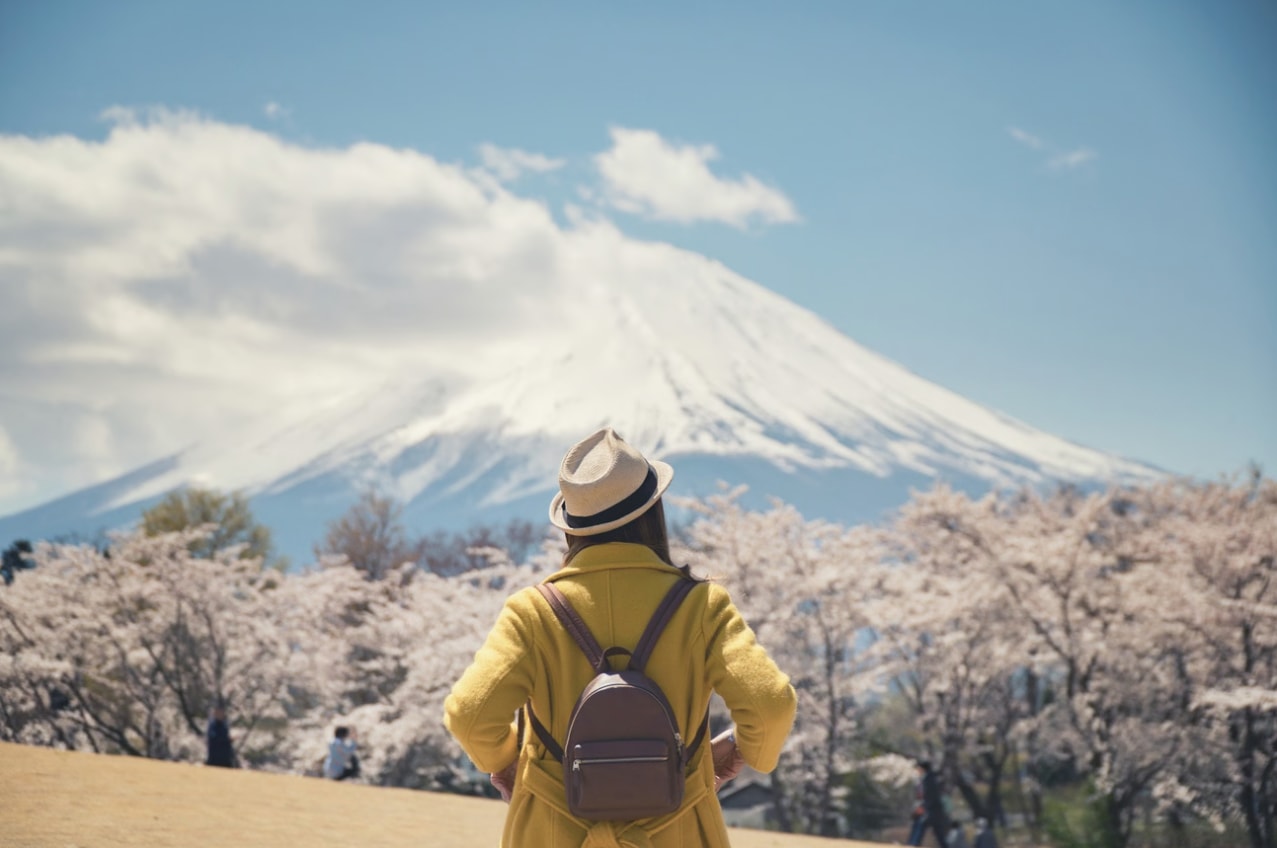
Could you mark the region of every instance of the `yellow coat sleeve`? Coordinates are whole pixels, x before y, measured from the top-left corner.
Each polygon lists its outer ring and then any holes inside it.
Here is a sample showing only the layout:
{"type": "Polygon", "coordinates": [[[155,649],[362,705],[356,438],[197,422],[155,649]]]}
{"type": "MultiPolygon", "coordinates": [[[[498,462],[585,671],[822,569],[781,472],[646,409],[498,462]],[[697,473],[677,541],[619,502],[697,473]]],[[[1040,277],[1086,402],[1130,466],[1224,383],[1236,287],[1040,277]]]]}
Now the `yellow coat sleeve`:
{"type": "Polygon", "coordinates": [[[471,664],[454,686],[444,703],[444,724],[478,768],[489,773],[499,771],[513,762],[518,755],[514,719],[516,711],[527,702],[533,684],[535,660],[531,632],[520,612],[520,607],[531,607],[524,591],[508,598],[494,626],[471,664]]]}
{"type": "Polygon", "coordinates": [[[788,676],[780,670],[761,645],[722,587],[711,583],[705,622],[709,683],[723,698],[736,725],[737,746],[748,765],[762,772],[774,770],[795,716],[797,698],[788,676]]]}

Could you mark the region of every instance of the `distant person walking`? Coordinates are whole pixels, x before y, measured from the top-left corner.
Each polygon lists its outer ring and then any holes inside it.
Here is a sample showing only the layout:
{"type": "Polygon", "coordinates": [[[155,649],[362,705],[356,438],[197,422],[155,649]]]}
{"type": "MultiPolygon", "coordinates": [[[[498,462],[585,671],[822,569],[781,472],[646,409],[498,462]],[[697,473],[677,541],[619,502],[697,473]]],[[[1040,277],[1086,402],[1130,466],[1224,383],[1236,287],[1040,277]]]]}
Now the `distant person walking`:
{"type": "Polygon", "coordinates": [[[926,822],[926,812],[924,803],[922,782],[920,778],[914,784],[914,799],[911,817],[910,832],[905,844],[909,846],[920,846],[926,822]]]}
{"type": "Polygon", "coordinates": [[[335,729],[324,765],[324,774],[326,778],[340,781],[359,776],[360,766],[357,754],[357,737],[353,730],[344,726],[340,726],[335,729]]]}
{"type": "Polygon", "coordinates": [[[936,838],[939,848],[949,848],[946,834],[947,824],[939,781],[929,760],[922,759],[917,762],[918,781],[916,785],[915,796],[920,803],[915,809],[913,827],[907,844],[913,846],[921,846],[927,829],[931,829],[936,838]]]}
{"type": "Polygon", "coordinates": [[[207,748],[206,765],[218,767],[235,768],[235,758],[224,710],[221,706],[215,706],[211,709],[206,732],[207,748]]]}

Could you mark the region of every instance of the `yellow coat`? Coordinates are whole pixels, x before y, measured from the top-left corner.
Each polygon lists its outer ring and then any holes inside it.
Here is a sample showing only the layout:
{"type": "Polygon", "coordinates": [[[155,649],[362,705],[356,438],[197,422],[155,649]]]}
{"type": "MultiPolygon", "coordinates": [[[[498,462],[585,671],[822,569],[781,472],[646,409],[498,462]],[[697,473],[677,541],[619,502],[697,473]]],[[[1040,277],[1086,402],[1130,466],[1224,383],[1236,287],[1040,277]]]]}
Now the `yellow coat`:
{"type": "MultiPolygon", "coordinates": [[[[688,779],[683,807],[667,816],[630,823],[592,823],[572,817],[567,811],[560,765],[546,751],[534,734],[526,731],[522,750],[516,752],[515,712],[530,699],[535,713],[560,743],[565,738],[570,711],[593,674],[583,654],[535,588],[528,588],[509,597],[486,641],[445,702],[445,725],[481,771],[498,772],[519,757],[516,782],[501,843],[504,848],[668,848],[717,847],[730,844],[717,799],[708,738],[702,745],[688,779]]],[[[774,768],[795,715],[796,697],[787,677],[766,654],[722,587],[706,582],[689,593],[657,643],[646,670],[666,694],[675,711],[684,740],[693,738],[705,713],[712,689],[722,696],[734,719],[738,747],[749,766],[765,772],[774,768]]],[[[633,648],[661,599],[680,574],[643,545],[611,543],[586,548],[551,578],[588,625],[601,646],[633,648]]]]}

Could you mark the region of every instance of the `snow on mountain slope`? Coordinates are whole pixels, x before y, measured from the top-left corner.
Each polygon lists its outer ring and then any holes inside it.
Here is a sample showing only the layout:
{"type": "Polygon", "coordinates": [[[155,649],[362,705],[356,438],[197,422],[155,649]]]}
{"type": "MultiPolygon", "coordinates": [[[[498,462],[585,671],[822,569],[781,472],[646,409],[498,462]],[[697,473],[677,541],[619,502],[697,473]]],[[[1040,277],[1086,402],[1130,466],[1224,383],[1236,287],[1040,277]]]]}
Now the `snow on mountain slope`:
{"type": "Polygon", "coordinates": [[[615,249],[636,252],[622,263],[584,251],[571,254],[573,278],[598,280],[572,292],[572,302],[547,305],[545,321],[483,350],[458,350],[443,364],[404,363],[400,373],[378,375],[361,389],[325,400],[283,422],[272,416],[189,448],[171,460],[99,489],[98,496],[63,499],[0,522],[0,533],[62,524],[78,530],[107,517],[126,516],[176,486],[193,483],[246,491],[273,504],[274,515],[307,512],[316,539],[326,518],[361,487],[374,486],[405,501],[440,505],[454,500],[478,510],[517,502],[553,490],[558,461],[571,442],[608,423],[633,442],[658,457],[700,457],[730,483],[734,463],[762,464],[781,476],[805,472],[875,478],[956,476],[998,486],[1059,480],[1101,482],[1147,478],[1155,472],[1143,465],[1078,446],[968,401],[867,350],[795,304],[701,256],[684,254],[686,276],[675,280],[655,271],[669,264],[644,259],[676,247],[617,240],[615,249]]]}

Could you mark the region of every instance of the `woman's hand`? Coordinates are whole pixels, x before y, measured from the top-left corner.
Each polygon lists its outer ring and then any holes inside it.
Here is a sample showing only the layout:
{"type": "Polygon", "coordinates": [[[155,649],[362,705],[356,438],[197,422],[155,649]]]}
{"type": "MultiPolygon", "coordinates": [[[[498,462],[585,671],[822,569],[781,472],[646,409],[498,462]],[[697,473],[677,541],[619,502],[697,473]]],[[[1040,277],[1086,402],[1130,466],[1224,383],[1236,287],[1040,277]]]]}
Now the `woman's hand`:
{"type": "Polygon", "coordinates": [[[490,774],[490,782],[499,792],[503,800],[508,803],[511,799],[515,783],[518,760],[516,758],[510,765],[498,772],[490,774]]]}
{"type": "Polygon", "coordinates": [[[711,751],[714,765],[715,777],[715,791],[719,790],[723,784],[737,776],[745,765],[743,757],[736,745],[735,728],[730,728],[711,741],[711,751]]]}

